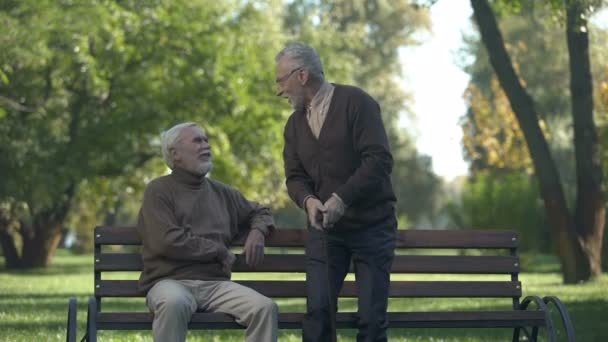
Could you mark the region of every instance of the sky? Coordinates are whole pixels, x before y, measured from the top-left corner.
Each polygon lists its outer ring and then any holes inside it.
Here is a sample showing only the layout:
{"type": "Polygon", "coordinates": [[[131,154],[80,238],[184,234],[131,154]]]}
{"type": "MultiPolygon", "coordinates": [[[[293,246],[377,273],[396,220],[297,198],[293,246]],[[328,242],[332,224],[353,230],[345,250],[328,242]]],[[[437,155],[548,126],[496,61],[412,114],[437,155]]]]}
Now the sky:
{"type": "Polygon", "coordinates": [[[432,156],[434,172],[447,181],[453,180],[457,176],[466,175],[468,166],[462,156],[462,133],[458,121],[465,113],[466,107],[462,96],[470,77],[457,66],[457,53],[462,44],[462,32],[472,31],[470,19],[472,11],[468,0],[450,0],[448,1],[439,1],[431,7],[432,31],[423,44],[415,47],[402,49],[400,53],[404,76],[402,86],[414,96],[413,112],[417,115],[413,121],[403,117],[400,123],[415,135],[418,152],[432,156]]]}

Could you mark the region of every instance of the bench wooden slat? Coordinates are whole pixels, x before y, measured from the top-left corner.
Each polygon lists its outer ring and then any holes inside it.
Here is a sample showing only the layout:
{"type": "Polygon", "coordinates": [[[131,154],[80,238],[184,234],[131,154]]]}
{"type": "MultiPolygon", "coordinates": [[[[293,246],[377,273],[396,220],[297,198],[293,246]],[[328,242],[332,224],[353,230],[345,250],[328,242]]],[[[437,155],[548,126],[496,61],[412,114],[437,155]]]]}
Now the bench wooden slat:
{"type": "MultiPolygon", "coordinates": [[[[542,326],[546,324],[544,320],[544,312],[540,311],[450,311],[446,312],[388,312],[389,327],[393,328],[414,327],[458,327],[463,328],[492,327],[507,327],[542,326]]],[[[147,330],[151,329],[153,314],[145,312],[133,312],[127,313],[116,312],[112,313],[98,313],[97,318],[98,330],[147,330]]],[[[217,329],[238,329],[243,327],[237,324],[231,316],[218,313],[204,313],[198,312],[193,315],[189,325],[190,329],[212,328],[217,329]]],[[[279,329],[300,329],[304,317],[304,313],[279,313],[279,329]]],[[[336,315],[337,328],[356,328],[357,314],[352,312],[341,312],[336,315]]]]}
{"type": "Polygon", "coordinates": [[[517,257],[505,256],[426,256],[422,255],[418,256],[415,255],[411,256],[396,256],[393,269],[393,273],[429,273],[462,274],[507,274],[519,272],[519,260],[517,257]]]}
{"type": "Polygon", "coordinates": [[[469,248],[473,249],[478,248],[482,249],[486,248],[490,249],[513,248],[517,247],[518,243],[518,239],[516,233],[512,231],[500,230],[442,230],[440,235],[437,230],[419,230],[413,229],[409,230],[399,231],[397,241],[396,248],[456,248],[458,249],[469,248]]]}
{"type": "Polygon", "coordinates": [[[99,226],[94,229],[94,241],[95,245],[141,245],[141,240],[134,226],[99,226]]]}
{"type": "MultiPolygon", "coordinates": [[[[398,230],[397,248],[517,248],[517,235],[512,231],[490,230],[444,230],[440,235],[436,234],[437,230],[398,230]]],[[[114,227],[100,226],[95,229],[95,245],[139,245],[141,242],[134,226],[114,227]]],[[[277,229],[272,236],[267,239],[266,245],[280,247],[301,247],[306,235],[306,231],[297,229],[277,229]]],[[[243,246],[244,237],[234,243],[243,246]]]]}
{"type": "MultiPolygon", "coordinates": [[[[509,256],[433,256],[411,255],[401,255],[395,257],[391,273],[430,273],[473,274],[507,274],[519,272],[519,265],[518,258],[509,256]]],[[[265,256],[263,263],[255,268],[248,267],[243,256],[238,256],[233,269],[234,272],[305,272],[305,255],[298,255],[270,254],[265,256]]],[[[135,253],[103,253],[96,259],[95,270],[103,272],[112,271],[142,271],[143,264],[140,255],[135,253]]]]}
{"type": "MultiPolygon", "coordinates": [[[[395,298],[418,297],[433,297],[438,298],[442,297],[459,298],[469,297],[474,298],[496,298],[517,297],[521,296],[521,283],[508,281],[392,281],[390,286],[389,297],[395,298]]],[[[235,281],[249,287],[269,297],[280,298],[306,297],[305,281],[265,281],[235,281]]],[[[96,283],[95,295],[105,297],[144,297],[137,291],[137,280],[103,280],[96,283]]],[[[355,298],[357,294],[355,281],[345,281],[339,297],[355,298]]]]}

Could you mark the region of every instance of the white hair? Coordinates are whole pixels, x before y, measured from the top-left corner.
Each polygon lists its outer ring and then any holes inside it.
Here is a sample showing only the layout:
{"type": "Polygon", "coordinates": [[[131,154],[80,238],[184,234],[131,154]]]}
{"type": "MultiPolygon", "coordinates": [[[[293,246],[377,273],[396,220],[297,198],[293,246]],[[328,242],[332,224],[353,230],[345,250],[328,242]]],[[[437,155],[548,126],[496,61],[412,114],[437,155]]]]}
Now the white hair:
{"type": "Polygon", "coordinates": [[[190,127],[198,127],[197,123],[191,122],[187,122],[183,123],[180,123],[161,133],[162,151],[162,156],[165,162],[170,169],[173,169],[174,163],[171,151],[178,139],[183,129],[190,127]]]}
{"type": "Polygon", "coordinates": [[[319,80],[324,80],[324,75],[323,66],[319,55],[315,49],[307,45],[300,43],[290,43],[276,55],[275,60],[277,63],[284,57],[288,58],[288,60],[299,67],[305,67],[313,77],[319,80]]]}

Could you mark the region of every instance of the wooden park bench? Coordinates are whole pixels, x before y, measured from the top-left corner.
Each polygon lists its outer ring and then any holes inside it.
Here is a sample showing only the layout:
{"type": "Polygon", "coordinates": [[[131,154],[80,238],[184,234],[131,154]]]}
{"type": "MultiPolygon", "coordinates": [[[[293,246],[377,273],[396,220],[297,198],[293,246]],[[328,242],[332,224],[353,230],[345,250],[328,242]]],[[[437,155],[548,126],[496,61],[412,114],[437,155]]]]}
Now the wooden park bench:
{"type": "MultiPolygon", "coordinates": [[[[550,341],[556,341],[559,330],[570,341],[575,341],[574,330],[566,309],[557,297],[526,296],[522,301],[522,285],[518,278],[521,263],[517,254],[518,238],[513,231],[479,230],[399,230],[397,248],[393,265],[389,295],[389,328],[513,328],[513,341],[519,341],[521,335],[532,341],[537,340],[540,328],[550,341]],[[494,309],[467,310],[453,311],[444,310],[419,312],[393,312],[390,304],[405,298],[432,298],[442,301],[452,298],[470,299],[471,305],[486,298],[498,298],[504,301],[503,305],[490,304],[494,309]],[[554,308],[561,318],[561,322],[553,322],[549,308],[554,308]],[[453,279],[443,277],[438,282],[429,274],[455,275],[453,279]],[[417,277],[411,274],[424,274],[423,280],[405,279],[417,277]],[[492,275],[491,280],[473,276],[464,275],[492,275]],[[556,329],[555,323],[562,324],[564,329],[556,329]]],[[[114,312],[102,310],[103,300],[112,297],[143,297],[137,290],[137,281],[132,277],[128,279],[116,279],[117,272],[141,272],[142,262],[139,252],[124,252],[137,250],[141,242],[134,227],[97,227],[95,231],[94,272],[94,296],[89,299],[86,335],[81,340],[96,341],[98,330],[151,330],[153,317],[143,302],[140,311],[114,312]],[[131,246],[120,250],[110,245],[131,246]]],[[[236,281],[274,299],[305,297],[305,280],[276,280],[292,278],[304,279],[305,261],[302,248],[306,237],[306,231],[277,229],[266,241],[267,249],[263,264],[254,269],[249,268],[239,256],[234,266],[234,272],[256,272],[257,280],[236,281]],[[275,273],[275,277],[263,277],[266,272],[275,273]],[[276,273],[294,275],[277,278],[276,273]]],[[[192,318],[188,329],[244,329],[228,315],[197,312],[192,318]]],[[[284,312],[279,299],[279,329],[301,329],[304,312],[284,312]]],[[[357,312],[339,312],[336,317],[337,329],[357,327],[357,312]]],[[[70,298],[67,341],[76,341],[76,299],[70,298]]],[[[339,298],[356,298],[357,291],[354,281],[345,281],[339,298]]],[[[243,239],[234,245],[242,246],[243,239]]],[[[302,311],[306,305],[300,305],[302,311]]]]}

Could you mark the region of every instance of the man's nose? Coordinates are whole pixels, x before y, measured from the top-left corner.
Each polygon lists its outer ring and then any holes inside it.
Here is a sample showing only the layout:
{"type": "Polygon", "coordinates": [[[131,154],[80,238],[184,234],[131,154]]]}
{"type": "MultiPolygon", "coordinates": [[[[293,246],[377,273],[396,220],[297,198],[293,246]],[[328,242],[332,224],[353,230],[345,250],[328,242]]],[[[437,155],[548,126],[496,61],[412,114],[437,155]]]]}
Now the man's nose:
{"type": "Polygon", "coordinates": [[[280,85],[282,84],[277,84],[277,91],[276,95],[280,97],[283,97],[284,95],[284,91],[282,86],[280,85]]]}

